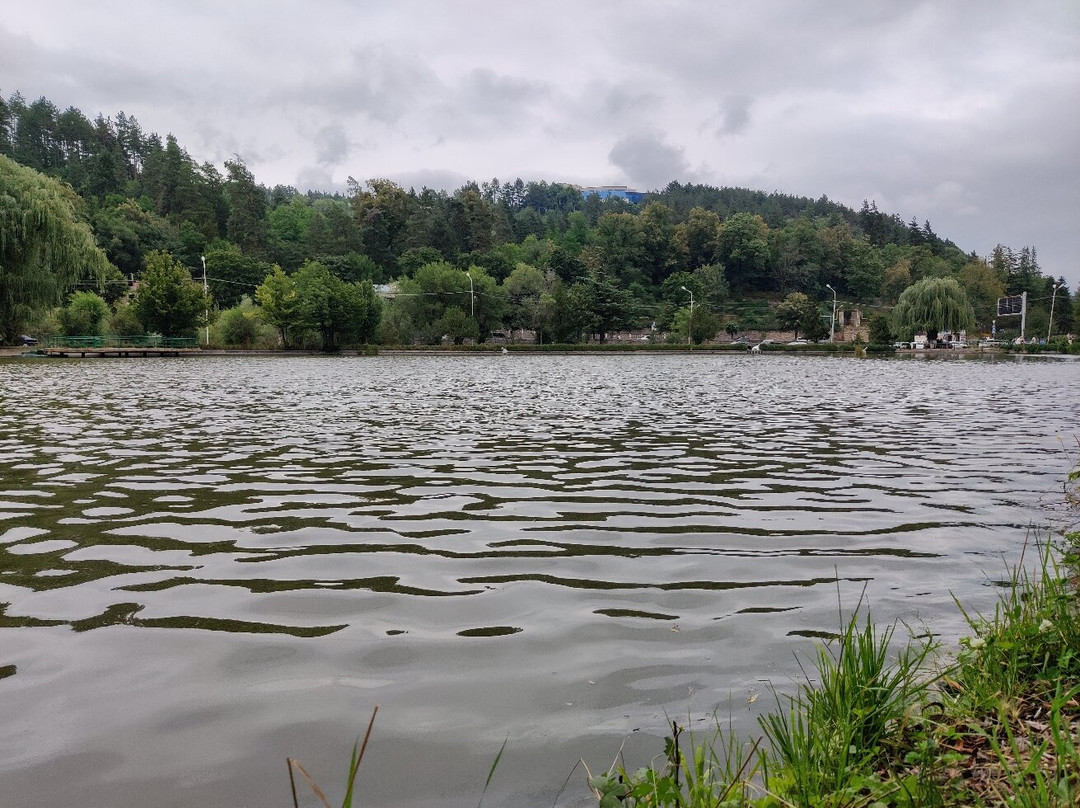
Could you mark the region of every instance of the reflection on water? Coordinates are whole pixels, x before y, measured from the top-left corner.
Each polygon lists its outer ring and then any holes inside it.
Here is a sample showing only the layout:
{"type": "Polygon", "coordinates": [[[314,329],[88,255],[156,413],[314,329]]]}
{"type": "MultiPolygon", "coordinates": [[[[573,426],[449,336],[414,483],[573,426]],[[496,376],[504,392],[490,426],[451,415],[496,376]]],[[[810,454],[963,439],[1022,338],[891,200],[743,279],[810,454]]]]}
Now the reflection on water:
{"type": "Polygon", "coordinates": [[[503,791],[520,804],[549,804],[578,755],[612,755],[625,734],[660,734],[669,714],[704,716],[736,694],[799,675],[793,654],[836,628],[838,606],[854,606],[863,591],[879,619],[901,618],[951,640],[962,628],[950,596],[989,604],[993,578],[1056,496],[1071,459],[1064,449],[1080,422],[1079,364],[1065,361],[861,361],[808,357],[512,356],[15,361],[0,364],[0,716],[11,730],[0,744],[0,777],[40,802],[143,803],[167,796],[176,804],[254,804],[281,800],[280,756],[339,759],[371,705],[382,704],[372,755],[382,782],[369,784],[369,804],[463,804],[475,799],[494,753],[508,734],[503,791]]]}

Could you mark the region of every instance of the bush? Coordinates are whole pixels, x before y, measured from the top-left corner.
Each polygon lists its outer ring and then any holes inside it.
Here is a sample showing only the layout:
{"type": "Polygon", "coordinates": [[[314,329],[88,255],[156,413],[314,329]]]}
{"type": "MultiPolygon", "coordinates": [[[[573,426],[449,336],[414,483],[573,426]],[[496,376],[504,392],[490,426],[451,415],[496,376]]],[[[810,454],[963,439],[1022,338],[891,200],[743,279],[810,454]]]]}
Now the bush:
{"type": "Polygon", "coordinates": [[[135,336],[143,333],[142,326],[131,306],[125,303],[120,303],[109,318],[108,323],[108,333],[123,336],[135,336]]]}
{"type": "Polygon", "coordinates": [[[60,322],[65,336],[100,336],[103,332],[103,325],[106,318],[109,314],[109,307],[105,300],[93,292],[76,292],[71,298],[67,306],[60,311],[60,322]]]}
{"type": "Polygon", "coordinates": [[[214,344],[245,349],[274,347],[277,342],[276,328],[261,321],[258,308],[245,296],[239,305],[221,312],[212,328],[212,335],[214,344]]]}

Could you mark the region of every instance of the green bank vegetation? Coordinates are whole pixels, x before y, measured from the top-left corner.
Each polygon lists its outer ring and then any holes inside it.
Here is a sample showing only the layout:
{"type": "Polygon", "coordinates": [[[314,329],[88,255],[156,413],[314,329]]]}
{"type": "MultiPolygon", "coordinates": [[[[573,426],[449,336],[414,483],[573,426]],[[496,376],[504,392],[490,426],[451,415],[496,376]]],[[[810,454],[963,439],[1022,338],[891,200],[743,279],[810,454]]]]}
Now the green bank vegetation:
{"type": "MultiPolygon", "coordinates": [[[[783,330],[813,340],[828,339],[834,300],[841,311],[860,310],[874,332],[872,344],[910,340],[913,328],[947,329],[960,322],[988,334],[999,296],[1028,293],[1028,335],[1069,334],[1078,318],[1078,299],[1040,268],[1036,248],[997,246],[986,257],[965,251],[924,222],[881,211],[869,200],[858,211],[828,199],[674,182],[629,200],[586,193],[569,184],[522,180],[471,182],[454,191],[405,189],[386,179],[351,180],[345,194],[261,186],[239,156],[219,167],[194,160],[173,136],[159,137],[122,112],[89,120],[79,109],[59,110],[45,98],[29,103],[16,92],[0,102],[0,342],[14,342],[24,330],[39,336],[72,332],[76,322],[104,334],[188,336],[209,325],[212,345],[328,349],[357,345],[462,344],[498,340],[569,344],[608,342],[614,333],[692,345],[783,330]],[[903,295],[918,283],[944,280],[956,283],[947,300],[963,309],[946,323],[892,315],[903,295]],[[86,303],[87,294],[97,295],[108,309],[100,318],[74,317],[101,306],[86,303]]],[[[999,338],[1015,335],[1019,317],[997,320],[999,338]]]]}

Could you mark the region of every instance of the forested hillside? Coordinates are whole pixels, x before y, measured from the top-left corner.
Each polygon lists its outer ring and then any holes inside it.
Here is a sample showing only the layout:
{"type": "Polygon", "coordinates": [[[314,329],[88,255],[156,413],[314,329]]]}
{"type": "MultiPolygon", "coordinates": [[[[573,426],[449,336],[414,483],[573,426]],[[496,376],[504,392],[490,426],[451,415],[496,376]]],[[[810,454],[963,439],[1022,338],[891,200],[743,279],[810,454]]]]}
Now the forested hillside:
{"type": "MultiPolygon", "coordinates": [[[[287,344],[377,341],[394,344],[484,339],[496,331],[522,330],[547,343],[602,339],[614,330],[648,325],[701,342],[718,333],[777,326],[775,302],[801,292],[812,310],[804,325],[819,331],[822,311],[826,324],[835,294],[843,307],[886,312],[907,287],[924,278],[956,278],[972,305],[979,328],[988,332],[998,296],[1029,293],[1029,332],[1047,328],[1055,280],[1040,272],[1035,247],[997,247],[989,257],[966,252],[933,230],[929,221],[905,221],[868,201],[857,211],[827,199],[673,182],[636,205],[583,193],[569,184],[517,180],[472,182],[454,191],[402,188],[387,179],[350,180],[347,195],[260,184],[239,155],[219,168],[193,158],[173,136],[160,137],[123,112],[91,119],[77,109],[59,110],[44,97],[29,104],[17,93],[0,100],[0,154],[68,185],[79,197],[72,205],[115,271],[64,279],[53,305],[69,305],[75,292],[98,292],[110,306],[98,328],[148,328],[147,322],[121,312],[130,288],[154,263],[185,266],[201,286],[204,266],[214,309],[241,326],[255,314],[287,344]],[[384,301],[371,295],[372,284],[383,285],[384,301]]],[[[1057,290],[1052,330],[1062,333],[1072,330],[1073,306],[1067,286],[1057,290]]],[[[5,324],[5,338],[30,321],[49,328],[40,311],[5,324]]],[[[0,251],[0,279],[29,271],[0,251]]],[[[998,330],[1019,326],[1013,317],[998,330]]]]}

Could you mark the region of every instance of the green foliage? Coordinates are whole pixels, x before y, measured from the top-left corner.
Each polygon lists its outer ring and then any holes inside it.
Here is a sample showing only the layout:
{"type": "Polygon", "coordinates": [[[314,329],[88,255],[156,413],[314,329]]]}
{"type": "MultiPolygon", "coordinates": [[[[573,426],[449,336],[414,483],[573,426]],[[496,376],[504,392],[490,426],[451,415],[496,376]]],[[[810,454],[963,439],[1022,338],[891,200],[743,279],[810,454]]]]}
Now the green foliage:
{"type": "Polygon", "coordinates": [[[890,345],[894,342],[894,337],[889,317],[883,314],[877,314],[870,318],[868,330],[869,332],[869,341],[871,344],[890,345]]]}
{"type": "Polygon", "coordinates": [[[332,275],[326,267],[317,262],[307,262],[291,279],[296,295],[292,326],[299,329],[307,329],[318,333],[324,350],[336,349],[339,339],[354,343],[369,341],[375,333],[381,312],[381,305],[370,282],[347,283],[332,275]]]}
{"type": "Polygon", "coordinates": [[[225,162],[228,178],[224,186],[225,193],[228,203],[227,235],[230,241],[238,245],[248,256],[261,257],[265,252],[268,240],[267,235],[268,225],[266,217],[266,199],[264,191],[256,185],[254,177],[240,158],[225,162]]]}
{"type": "Polygon", "coordinates": [[[580,299],[586,319],[588,333],[597,333],[601,343],[605,342],[607,334],[613,329],[625,324],[633,315],[633,304],[631,295],[616,283],[611,273],[601,268],[588,269],[584,282],[580,286],[580,299]]]}
{"type": "Polygon", "coordinates": [[[977,324],[986,331],[990,331],[990,323],[996,316],[996,308],[997,300],[1005,295],[1005,286],[998,274],[987,264],[981,261],[969,261],[961,270],[957,279],[972,305],[973,313],[977,324]]]}
{"type": "Polygon", "coordinates": [[[278,329],[283,348],[290,345],[289,330],[299,325],[299,296],[294,281],[286,275],[280,266],[274,266],[272,272],[256,290],[255,297],[261,308],[260,315],[264,321],[278,329]]]}
{"type": "Polygon", "coordinates": [[[768,243],[768,227],[761,217],[742,212],[734,214],[724,221],[718,238],[716,257],[726,270],[729,281],[734,289],[741,290],[762,288],[765,271],[770,255],[768,243]]]}
{"type": "Polygon", "coordinates": [[[941,331],[973,330],[975,326],[974,313],[965,293],[958,282],[952,278],[926,278],[905,289],[893,311],[893,327],[895,332],[907,341],[916,333],[925,331],[932,340],[941,331]]]}
{"type": "Polygon", "coordinates": [[[152,211],[144,210],[135,200],[121,199],[114,205],[105,205],[96,209],[93,215],[92,223],[97,243],[109,259],[126,278],[138,276],[144,263],[144,255],[157,250],[173,252],[180,246],[180,237],[175,227],[167,220],[152,211]]]}
{"type": "Polygon", "coordinates": [[[374,339],[382,314],[382,301],[376,294],[374,288],[370,282],[362,280],[354,283],[341,282],[336,286],[338,298],[338,314],[341,323],[339,328],[340,332],[349,342],[357,344],[367,344],[374,339]]]}
{"type": "Polygon", "coordinates": [[[800,805],[822,805],[828,795],[856,795],[868,785],[867,777],[889,753],[907,719],[912,703],[926,691],[925,663],[934,647],[931,642],[912,640],[901,649],[895,662],[890,663],[890,652],[895,626],[877,632],[867,613],[862,629],[855,614],[847,623],[833,647],[819,647],[816,658],[817,686],[804,685],[793,696],[778,696],[783,707],[762,717],[761,724],[786,775],[780,795],[800,805]]]}
{"type": "Polygon", "coordinates": [[[459,307],[451,306],[446,309],[441,317],[432,324],[426,341],[432,344],[438,344],[445,339],[456,345],[462,345],[466,339],[476,341],[478,334],[476,322],[470,318],[459,307]]]}
{"type": "Polygon", "coordinates": [[[308,232],[314,213],[310,200],[303,195],[294,194],[287,203],[276,206],[268,213],[268,237],[272,252],[277,262],[295,269],[301,264],[308,232]]]}
{"type": "Polygon", "coordinates": [[[797,340],[801,330],[809,340],[819,340],[828,336],[829,330],[824,324],[817,304],[806,295],[799,292],[790,293],[776,308],[775,317],[783,330],[793,330],[797,340]]]}
{"type": "Polygon", "coordinates": [[[203,321],[210,305],[210,299],[204,292],[201,284],[194,281],[187,269],[166,252],[153,252],[147,256],[147,265],[140,279],[132,304],[136,316],[148,332],[155,332],[167,337],[191,335],[203,321]]]}
{"type": "Polygon", "coordinates": [[[717,317],[702,306],[695,306],[691,315],[689,307],[679,310],[675,315],[673,326],[673,330],[682,336],[680,341],[686,342],[688,334],[693,345],[699,345],[706,341],[714,338],[719,328],[719,322],[717,317]]]}
{"type": "Polygon", "coordinates": [[[242,349],[250,349],[257,346],[268,347],[272,344],[273,330],[269,331],[272,339],[268,340],[262,330],[268,328],[259,318],[259,311],[248,297],[244,297],[237,306],[223,311],[219,315],[212,330],[212,335],[215,343],[242,349]]]}
{"type": "Polygon", "coordinates": [[[508,300],[509,312],[506,322],[511,329],[519,328],[533,330],[536,334],[538,343],[543,343],[558,314],[558,292],[563,284],[553,272],[546,275],[538,269],[520,262],[503,284],[508,300]]]}
{"type": "Polygon", "coordinates": [[[128,302],[119,302],[110,316],[106,330],[107,333],[120,336],[136,336],[144,333],[143,327],[136,314],[134,307],[128,302]]]}
{"type": "Polygon", "coordinates": [[[60,311],[60,321],[64,334],[70,336],[82,335],[97,336],[102,334],[105,321],[110,312],[109,306],[103,298],[92,292],[76,292],[65,307],[60,311]]]}
{"type": "Polygon", "coordinates": [[[1060,682],[1080,682],[1080,615],[1073,585],[1052,546],[1045,544],[1038,548],[1040,554],[1038,575],[1020,566],[1010,571],[1009,584],[991,617],[970,614],[962,609],[974,635],[966,640],[953,678],[972,708],[985,712],[995,712],[1003,701],[1034,698],[1050,699],[1060,682]]]}
{"type": "MultiPolygon", "coordinates": [[[[17,93],[0,106],[0,150],[30,168],[61,178],[84,197],[97,243],[126,279],[137,277],[150,252],[165,251],[196,271],[204,254],[217,305],[228,308],[253,291],[275,263],[291,274],[313,260],[344,283],[383,282],[401,275],[412,279],[423,266],[444,262],[460,271],[475,266],[478,285],[467,306],[444,298],[433,306],[394,305],[386,329],[408,342],[428,333],[452,304],[476,320],[478,340],[504,328],[530,328],[539,340],[575,341],[656,320],[665,329],[686,301],[670,294],[670,278],[692,289],[701,310],[735,317],[747,331],[775,328],[772,312],[755,305],[800,291],[813,299],[827,282],[856,303],[895,301],[915,281],[956,277],[973,305],[976,322],[986,328],[999,292],[1029,291],[1031,333],[1046,333],[1053,280],[1041,272],[1033,246],[1014,251],[999,245],[985,261],[974,258],[923,225],[878,211],[870,200],[858,212],[829,200],[674,182],[639,205],[584,196],[571,186],[541,181],[467,183],[456,192],[406,190],[388,180],[350,181],[349,197],[261,186],[239,158],[226,162],[225,177],[210,163],[197,164],[174,137],[144,132],[135,119],[121,112],[91,122],[76,109],[59,110],[45,98],[28,105],[17,93]],[[545,274],[545,289],[524,294],[506,283],[522,263],[545,274]],[[730,293],[759,296],[745,313],[733,307],[730,293]]],[[[88,262],[79,257],[15,268],[10,259],[11,240],[0,239],[0,337],[10,338],[35,307],[57,305],[81,277],[80,269],[98,283],[111,272],[98,258],[88,262]]],[[[1061,334],[1073,330],[1079,299],[1061,288],[1052,326],[1061,334]]],[[[823,334],[820,322],[807,312],[790,326],[810,338],[823,334]]],[[[56,185],[69,217],[78,222],[81,203],[69,189],[56,185]]],[[[124,292],[123,284],[108,284],[100,293],[111,304],[124,292]]],[[[2,194],[1,209],[26,210],[2,194]]],[[[1,214],[0,229],[10,228],[9,214],[1,214]]]]}
{"type": "Polygon", "coordinates": [[[463,271],[446,262],[441,261],[427,264],[417,269],[413,277],[400,279],[397,283],[400,292],[394,306],[402,308],[403,315],[398,322],[411,321],[423,330],[422,338],[429,342],[438,342],[446,332],[434,327],[450,307],[458,308],[475,321],[477,338],[483,340],[503,321],[507,307],[506,289],[498,284],[481,268],[475,266],[463,271]]]}
{"type": "Polygon", "coordinates": [[[69,286],[83,278],[100,283],[109,271],[108,261],[103,253],[96,247],[89,227],[79,219],[77,209],[78,199],[70,190],[58,182],[0,155],[0,341],[11,341],[17,336],[22,325],[35,307],[57,305],[62,294],[69,286]]]}
{"type": "Polygon", "coordinates": [[[734,734],[718,724],[710,737],[699,741],[673,721],[672,735],[665,739],[665,753],[656,759],[651,766],[639,768],[632,773],[621,767],[588,778],[588,784],[601,808],[644,808],[648,806],[677,806],[681,808],[721,808],[748,805],[754,788],[753,782],[763,761],[758,752],[758,741],[742,750],[734,734]]]}
{"type": "Polygon", "coordinates": [[[271,270],[270,266],[247,255],[236,245],[223,240],[216,240],[205,252],[206,271],[209,289],[216,303],[224,309],[238,305],[242,297],[253,295],[257,287],[271,270]]]}
{"type": "Polygon", "coordinates": [[[820,307],[812,301],[804,311],[801,326],[805,338],[811,341],[817,341],[827,339],[830,334],[830,327],[826,324],[831,316],[831,311],[823,316],[820,307]]]}

